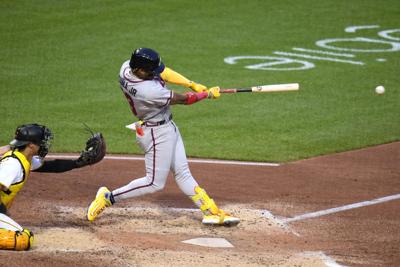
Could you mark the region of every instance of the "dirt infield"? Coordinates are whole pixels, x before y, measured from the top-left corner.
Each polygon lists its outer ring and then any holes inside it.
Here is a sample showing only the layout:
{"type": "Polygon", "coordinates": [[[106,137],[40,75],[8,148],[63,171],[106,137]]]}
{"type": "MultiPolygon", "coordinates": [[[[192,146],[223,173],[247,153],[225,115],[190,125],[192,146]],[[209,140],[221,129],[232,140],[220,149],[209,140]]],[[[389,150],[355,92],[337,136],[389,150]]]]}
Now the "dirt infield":
{"type": "Polygon", "coordinates": [[[35,245],[31,251],[25,252],[0,251],[0,260],[10,266],[247,266],[400,266],[400,199],[386,200],[379,203],[366,203],[366,201],[400,194],[400,142],[370,148],[294,162],[276,167],[202,163],[190,163],[191,169],[194,176],[220,206],[240,217],[243,221],[236,227],[206,227],[200,224],[201,215],[178,189],[172,177],[168,181],[166,188],[161,192],[117,204],[106,210],[93,224],[85,221],[85,211],[100,185],[106,185],[112,189],[123,185],[133,179],[144,175],[144,162],[140,160],[125,160],[107,159],[95,166],[62,174],[47,174],[33,173],[22,192],[18,195],[10,214],[12,218],[35,233],[35,245]],[[229,248],[211,248],[182,243],[182,241],[198,237],[213,237],[224,238],[235,247],[229,248]],[[315,211],[323,211],[313,218],[295,217],[315,211]],[[347,204],[361,203],[358,208],[345,209],[347,204]],[[334,213],[328,209],[339,207],[334,213]],[[287,220],[294,217],[298,219],[294,221],[287,220]]]}

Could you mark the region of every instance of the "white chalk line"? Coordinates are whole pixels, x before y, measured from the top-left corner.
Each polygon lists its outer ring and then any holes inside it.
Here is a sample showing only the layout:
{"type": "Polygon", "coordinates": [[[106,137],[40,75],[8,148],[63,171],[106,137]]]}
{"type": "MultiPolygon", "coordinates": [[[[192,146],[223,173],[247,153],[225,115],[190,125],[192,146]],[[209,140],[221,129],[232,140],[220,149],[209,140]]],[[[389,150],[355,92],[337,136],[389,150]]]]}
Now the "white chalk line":
{"type": "Polygon", "coordinates": [[[352,33],[356,32],[357,30],[366,29],[373,29],[381,27],[378,25],[361,25],[359,26],[349,26],[345,28],[345,32],[352,33]]]}
{"type": "Polygon", "coordinates": [[[348,210],[377,204],[389,201],[400,199],[400,194],[394,194],[396,195],[392,195],[367,201],[360,202],[343,206],[338,207],[319,211],[308,213],[307,213],[290,218],[282,219],[283,223],[288,223],[296,221],[299,221],[307,219],[314,218],[330,214],[344,211],[348,210]]]}
{"type": "Polygon", "coordinates": [[[295,236],[300,237],[301,235],[291,228],[279,217],[273,215],[270,211],[266,210],[253,210],[262,214],[261,215],[261,216],[266,218],[280,225],[286,230],[290,232],[295,235],[295,236]]]}
{"type": "Polygon", "coordinates": [[[353,64],[360,65],[364,65],[364,63],[360,61],[347,60],[335,58],[327,57],[323,57],[313,56],[305,54],[291,53],[289,52],[275,51],[274,54],[286,56],[291,56],[304,58],[311,59],[320,60],[337,62],[353,64]]]}
{"type": "Polygon", "coordinates": [[[321,259],[327,267],[347,267],[344,265],[338,264],[334,259],[328,256],[322,251],[307,251],[300,254],[300,255],[304,256],[308,256],[317,257],[321,259]]]}
{"type": "MultiPolygon", "coordinates": [[[[192,163],[213,164],[231,165],[254,166],[264,166],[277,167],[281,165],[279,163],[259,162],[237,161],[224,160],[204,159],[188,159],[188,162],[192,163]]],[[[104,159],[113,160],[127,160],[140,161],[144,161],[144,157],[138,156],[105,156],[104,159]]],[[[78,155],[74,155],[68,154],[70,155],[62,154],[50,154],[45,157],[55,159],[59,158],[70,159],[74,159],[78,157],[78,155]]]]}
{"type": "Polygon", "coordinates": [[[292,50],[304,52],[314,53],[328,55],[338,56],[347,57],[354,57],[354,54],[343,53],[327,52],[329,51],[317,50],[301,48],[293,47],[292,50]]]}

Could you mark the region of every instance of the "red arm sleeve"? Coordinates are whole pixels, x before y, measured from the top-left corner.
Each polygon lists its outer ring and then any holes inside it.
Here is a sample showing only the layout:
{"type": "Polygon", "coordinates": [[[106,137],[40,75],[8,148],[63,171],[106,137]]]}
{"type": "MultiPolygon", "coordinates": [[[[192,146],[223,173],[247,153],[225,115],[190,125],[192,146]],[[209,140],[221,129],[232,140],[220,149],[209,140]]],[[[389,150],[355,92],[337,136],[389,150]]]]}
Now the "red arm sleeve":
{"type": "Polygon", "coordinates": [[[208,97],[208,92],[195,93],[193,92],[187,92],[186,94],[187,98],[185,103],[186,105],[190,105],[204,99],[208,97]]]}

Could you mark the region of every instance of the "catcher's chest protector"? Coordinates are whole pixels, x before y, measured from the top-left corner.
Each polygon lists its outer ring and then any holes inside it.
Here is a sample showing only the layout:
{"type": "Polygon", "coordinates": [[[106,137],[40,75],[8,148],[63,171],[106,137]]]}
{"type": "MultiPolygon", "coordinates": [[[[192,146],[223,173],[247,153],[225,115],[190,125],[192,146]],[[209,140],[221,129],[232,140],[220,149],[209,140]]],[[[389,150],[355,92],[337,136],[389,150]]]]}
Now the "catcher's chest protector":
{"type": "Polygon", "coordinates": [[[28,177],[29,177],[31,164],[22,153],[16,150],[14,151],[10,151],[6,152],[0,160],[1,161],[8,157],[12,157],[17,159],[21,165],[21,167],[23,171],[23,177],[22,181],[13,184],[9,187],[7,191],[0,191],[0,192],[2,203],[8,208],[6,209],[10,208],[12,202],[17,193],[21,190],[25,183],[28,177]]]}

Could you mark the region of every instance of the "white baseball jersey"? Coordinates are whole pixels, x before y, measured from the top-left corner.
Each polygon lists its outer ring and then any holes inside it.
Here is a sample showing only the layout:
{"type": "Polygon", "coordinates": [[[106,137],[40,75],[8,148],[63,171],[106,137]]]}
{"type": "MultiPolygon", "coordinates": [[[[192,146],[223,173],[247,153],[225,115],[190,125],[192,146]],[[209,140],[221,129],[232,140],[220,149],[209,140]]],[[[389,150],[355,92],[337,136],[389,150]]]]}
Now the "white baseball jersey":
{"type": "Polygon", "coordinates": [[[129,60],[124,62],[120,70],[120,86],[130,105],[132,111],[136,117],[143,121],[156,122],[165,120],[169,120],[171,113],[170,107],[169,105],[173,95],[173,92],[166,87],[164,81],[158,77],[152,80],[141,80],[133,74],[129,65],[129,60]]]}
{"type": "MultiPolygon", "coordinates": [[[[8,189],[11,185],[21,183],[24,177],[24,171],[22,167],[20,162],[16,158],[12,157],[7,157],[0,161],[0,184],[8,189]]],[[[14,231],[22,231],[23,229],[19,224],[5,214],[0,213],[0,228],[9,230],[14,231]]],[[[33,156],[31,163],[31,170],[38,169],[43,163],[43,159],[38,156],[33,156]]]]}
{"type": "Polygon", "coordinates": [[[167,89],[164,81],[160,78],[155,76],[153,80],[141,80],[133,74],[129,65],[129,61],[125,61],[120,70],[120,86],[127,98],[133,112],[138,118],[144,121],[155,123],[165,121],[161,124],[145,124],[143,127],[144,136],[136,135],[137,142],[145,154],[146,176],[132,181],[128,184],[112,191],[115,201],[119,201],[125,199],[155,192],[164,188],[169,173],[171,170],[179,187],[187,196],[191,197],[196,194],[194,188],[198,186],[189,169],[184,146],[179,130],[171,118],[170,102],[173,96],[173,92],[167,89]]]}
{"type": "MultiPolygon", "coordinates": [[[[8,189],[13,184],[21,182],[23,179],[24,175],[22,167],[20,163],[16,158],[9,157],[0,161],[0,184],[8,189]]],[[[14,231],[21,231],[22,227],[16,222],[6,215],[0,212],[0,228],[9,230],[14,231]]]]}
{"type": "Polygon", "coordinates": [[[17,183],[22,181],[23,177],[23,170],[20,163],[16,158],[8,157],[1,161],[0,162],[0,184],[7,188],[9,188],[11,184],[17,183]]]}
{"type": "MultiPolygon", "coordinates": [[[[7,188],[9,188],[11,184],[17,183],[22,181],[23,177],[23,170],[20,163],[17,159],[12,157],[8,157],[1,161],[0,162],[0,184],[1,184],[7,188]]],[[[38,156],[33,156],[31,164],[31,170],[35,170],[39,168],[43,163],[43,159],[42,159],[38,156]]]]}

